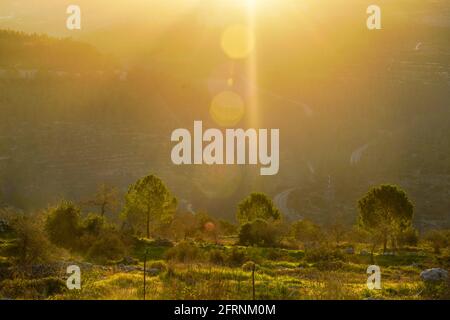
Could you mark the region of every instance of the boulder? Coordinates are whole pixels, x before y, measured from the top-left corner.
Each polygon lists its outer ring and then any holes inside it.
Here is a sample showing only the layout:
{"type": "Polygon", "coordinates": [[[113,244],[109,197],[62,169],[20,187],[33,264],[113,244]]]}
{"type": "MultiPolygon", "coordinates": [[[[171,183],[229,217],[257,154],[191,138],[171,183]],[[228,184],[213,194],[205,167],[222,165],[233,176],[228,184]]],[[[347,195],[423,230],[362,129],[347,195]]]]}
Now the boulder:
{"type": "Polygon", "coordinates": [[[345,249],[345,253],[348,254],[354,254],[354,248],[352,247],[348,247],[345,249]]]}
{"type": "Polygon", "coordinates": [[[446,270],[439,268],[430,268],[432,269],[427,269],[421,272],[420,275],[421,279],[425,282],[434,282],[446,280],[448,279],[448,273],[446,270]]]}
{"type": "Polygon", "coordinates": [[[363,250],[360,251],[360,255],[365,256],[366,256],[370,254],[368,251],[363,249],[363,250]]]}
{"type": "Polygon", "coordinates": [[[159,274],[161,271],[160,269],[156,268],[149,268],[151,269],[147,269],[146,272],[147,274],[155,276],[159,274]]]}
{"type": "Polygon", "coordinates": [[[129,265],[134,265],[138,263],[138,260],[137,260],[132,257],[126,256],[128,257],[124,257],[122,261],[120,261],[124,264],[129,265]]]}

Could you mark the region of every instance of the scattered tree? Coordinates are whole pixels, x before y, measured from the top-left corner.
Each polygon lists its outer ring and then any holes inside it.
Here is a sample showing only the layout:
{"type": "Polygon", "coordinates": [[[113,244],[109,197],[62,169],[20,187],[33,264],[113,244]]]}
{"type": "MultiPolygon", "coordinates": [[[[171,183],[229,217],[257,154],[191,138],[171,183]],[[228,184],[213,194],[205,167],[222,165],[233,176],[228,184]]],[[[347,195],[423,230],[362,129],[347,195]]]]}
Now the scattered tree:
{"type": "Polygon", "coordinates": [[[85,203],[89,206],[98,207],[100,212],[101,217],[104,217],[105,213],[109,211],[110,212],[116,209],[119,205],[119,201],[118,190],[116,187],[110,186],[106,184],[101,184],[98,188],[96,193],[94,199],[89,200],[85,203]]]}
{"type": "Polygon", "coordinates": [[[241,225],[252,221],[257,219],[270,220],[279,220],[281,217],[281,213],[275,206],[272,201],[268,196],[263,193],[253,193],[239,203],[238,208],[237,215],[237,219],[241,225]]]}
{"type": "Polygon", "coordinates": [[[125,204],[122,215],[136,230],[142,230],[142,226],[145,226],[145,233],[147,238],[150,238],[150,223],[158,223],[169,220],[173,217],[177,207],[177,200],[172,195],[160,178],[153,175],[149,175],[139,180],[130,186],[125,199],[125,204]]]}
{"type": "Polygon", "coordinates": [[[10,246],[7,248],[6,253],[14,258],[17,263],[22,266],[27,266],[36,263],[42,263],[48,261],[50,257],[51,247],[49,242],[42,231],[43,227],[39,216],[35,214],[30,214],[30,215],[18,212],[5,211],[0,215],[0,219],[7,225],[9,237],[13,239],[10,246]]]}
{"type": "Polygon", "coordinates": [[[358,201],[359,217],[359,225],[372,233],[375,239],[381,239],[383,243],[383,252],[386,251],[388,239],[391,239],[396,247],[396,236],[411,225],[413,214],[413,205],[403,190],[396,186],[390,185],[381,185],[381,186],[373,188],[362,198],[358,201]]]}
{"type": "Polygon", "coordinates": [[[433,249],[435,254],[440,254],[442,249],[449,246],[450,242],[450,232],[442,230],[432,230],[428,232],[427,233],[424,238],[430,243],[433,249]]]}
{"type": "Polygon", "coordinates": [[[304,244],[315,243],[322,241],[323,237],[323,233],[320,227],[309,220],[300,220],[293,223],[291,227],[291,234],[295,239],[304,243],[304,244]]]}
{"type": "Polygon", "coordinates": [[[45,223],[45,229],[51,242],[58,246],[67,249],[77,249],[79,237],[81,236],[81,222],[80,209],[70,202],[66,201],[63,201],[55,207],[49,209],[45,223]]]}

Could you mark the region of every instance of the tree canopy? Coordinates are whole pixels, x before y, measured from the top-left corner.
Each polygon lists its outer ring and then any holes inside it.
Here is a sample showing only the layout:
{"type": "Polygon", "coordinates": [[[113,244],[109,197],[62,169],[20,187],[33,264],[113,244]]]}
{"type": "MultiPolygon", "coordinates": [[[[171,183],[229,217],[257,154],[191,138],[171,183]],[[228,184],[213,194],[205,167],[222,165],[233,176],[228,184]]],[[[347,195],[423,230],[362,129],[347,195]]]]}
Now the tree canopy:
{"type": "Polygon", "coordinates": [[[237,219],[241,225],[247,222],[250,222],[257,219],[268,220],[270,219],[277,220],[281,218],[281,213],[275,206],[270,198],[266,194],[262,193],[252,193],[238,204],[238,208],[237,215],[237,219]]]}
{"type": "Polygon", "coordinates": [[[411,225],[414,207],[405,192],[397,186],[391,185],[383,185],[373,188],[363,197],[358,201],[359,217],[359,225],[374,234],[378,234],[383,240],[384,245],[384,249],[386,249],[387,240],[390,238],[394,241],[397,234],[411,225]]]}
{"type": "Polygon", "coordinates": [[[161,179],[153,175],[149,175],[140,179],[135,183],[130,186],[125,198],[125,205],[123,209],[122,216],[138,231],[144,231],[148,239],[150,236],[150,222],[168,222],[173,216],[177,207],[177,200],[170,192],[161,179]],[[143,230],[143,225],[146,228],[143,230]]]}

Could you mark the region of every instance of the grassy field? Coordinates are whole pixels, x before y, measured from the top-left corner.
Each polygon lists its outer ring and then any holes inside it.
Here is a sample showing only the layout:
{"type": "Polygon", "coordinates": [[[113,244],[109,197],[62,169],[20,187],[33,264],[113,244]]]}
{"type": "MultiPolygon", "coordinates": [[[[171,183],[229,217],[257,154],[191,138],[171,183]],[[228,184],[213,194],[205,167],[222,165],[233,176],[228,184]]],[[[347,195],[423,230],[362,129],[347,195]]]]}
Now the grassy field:
{"type": "MultiPolygon", "coordinates": [[[[252,299],[252,278],[251,261],[256,262],[255,279],[255,299],[262,299],[394,299],[424,299],[449,298],[447,284],[426,285],[420,278],[420,272],[425,269],[438,266],[448,268],[450,258],[447,252],[436,255],[426,246],[418,248],[408,248],[391,255],[375,254],[373,264],[370,255],[366,254],[363,247],[357,248],[354,253],[346,253],[346,248],[298,250],[214,245],[210,244],[182,243],[174,247],[147,247],[146,299],[252,299]],[[380,266],[382,275],[381,282],[382,290],[368,290],[367,285],[367,267],[372,264],[380,266]]],[[[135,260],[128,264],[122,262],[108,265],[97,265],[84,262],[78,262],[81,268],[82,290],[55,289],[53,294],[49,294],[50,289],[41,289],[47,286],[52,287],[46,282],[36,283],[37,280],[7,280],[0,284],[2,298],[36,299],[119,299],[132,300],[144,298],[143,281],[143,253],[141,249],[135,253],[135,260]]],[[[60,278],[65,280],[64,266],[77,262],[59,262],[59,269],[49,279],[60,278]]]]}

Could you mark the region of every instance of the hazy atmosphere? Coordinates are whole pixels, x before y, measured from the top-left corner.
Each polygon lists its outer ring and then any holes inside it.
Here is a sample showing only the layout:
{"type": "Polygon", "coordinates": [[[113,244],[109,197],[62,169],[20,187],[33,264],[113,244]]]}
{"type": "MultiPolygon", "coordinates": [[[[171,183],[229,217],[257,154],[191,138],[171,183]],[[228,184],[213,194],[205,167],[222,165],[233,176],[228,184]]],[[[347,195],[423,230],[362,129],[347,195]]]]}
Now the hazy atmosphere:
{"type": "Polygon", "coordinates": [[[292,0],[241,1],[157,0],[78,0],[81,27],[70,29],[68,8],[75,1],[49,0],[1,0],[0,7],[0,266],[0,297],[19,299],[140,299],[154,293],[150,299],[357,299],[372,297],[387,299],[448,299],[450,284],[428,285],[421,272],[435,267],[447,273],[450,261],[450,2],[443,0],[380,0],[376,3],[381,9],[381,29],[370,31],[367,20],[372,1],[292,0]],[[251,150],[244,164],[175,164],[171,155],[176,144],[170,137],[180,127],[194,134],[194,121],[202,121],[204,129],[279,129],[279,170],[274,175],[262,175],[259,165],[251,165],[251,150]],[[43,294],[44,279],[60,281],[60,269],[73,262],[89,265],[89,285],[78,292],[64,288],[43,294]],[[378,265],[387,270],[387,285],[375,294],[365,288],[368,265],[378,265]],[[142,289],[141,276],[150,262],[154,273],[148,275],[152,289],[142,289]],[[340,273],[340,285],[323,276],[324,270],[340,273]],[[18,278],[41,282],[22,289],[14,283],[18,278]],[[29,233],[32,242],[21,241],[29,233]],[[315,280],[326,288],[317,290],[315,280]],[[212,290],[220,285],[222,294],[212,290]]]}

